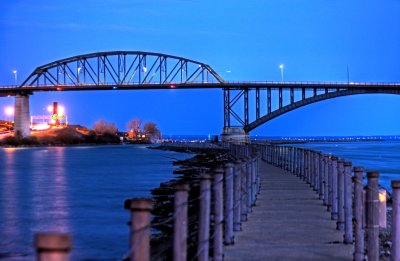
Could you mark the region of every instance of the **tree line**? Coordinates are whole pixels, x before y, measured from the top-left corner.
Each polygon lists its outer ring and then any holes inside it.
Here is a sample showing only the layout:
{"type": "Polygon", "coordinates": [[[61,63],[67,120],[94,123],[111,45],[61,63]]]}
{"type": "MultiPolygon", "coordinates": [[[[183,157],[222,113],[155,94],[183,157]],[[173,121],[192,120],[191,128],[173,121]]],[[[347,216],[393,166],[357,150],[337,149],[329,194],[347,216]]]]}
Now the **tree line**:
{"type": "MultiPolygon", "coordinates": [[[[142,120],[138,118],[134,118],[127,123],[126,127],[128,133],[132,132],[136,135],[144,135],[152,140],[161,138],[161,133],[156,124],[156,123],[150,121],[143,124],[142,120]]],[[[93,126],[93,130],[99,135],[112,135],[118,133],[118,130],[114,123],[107,122],[101,118],[100,120],[96,121],[93,126]]]]}

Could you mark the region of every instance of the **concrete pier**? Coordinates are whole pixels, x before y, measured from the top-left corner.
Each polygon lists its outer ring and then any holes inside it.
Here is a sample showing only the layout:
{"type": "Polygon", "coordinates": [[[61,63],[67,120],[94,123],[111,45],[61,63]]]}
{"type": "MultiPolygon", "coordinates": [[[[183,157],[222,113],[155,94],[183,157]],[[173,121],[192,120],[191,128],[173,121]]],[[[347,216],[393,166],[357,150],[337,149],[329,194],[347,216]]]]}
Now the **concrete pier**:
{"type": "Polygon", "coordinates": [[[244,131],[243,128],[239,127],[232,127],[228,128],[224,128],[223,131],[222,136],[222,140],[223,142],[227,142],[239,144],[248,143],[250,142],[249,134],[244,131]]]}
{"type": "Polygon", "coordinates": [[[29,95],[24,95],[18,94],[20,95],[15,96],[14,120],[14,135],[17,137],[26,137],[31,135],[30,128],[30,116],[29,99],[29,95]]]}
{"type": "Polygon", "coordinates": [[[266,163],[262,163],[261,180],[261,190],[255,207],[248,217],[248,221],[242,223],[243,230],[235,233],[235,245],[225,247],[225,261],[272,260],[349,260],[353,260],[353,246],[343,244],[343,234],[336,229],[336,222],[332,220],[318,196],[306,183],[294,175],[266,163]]]}

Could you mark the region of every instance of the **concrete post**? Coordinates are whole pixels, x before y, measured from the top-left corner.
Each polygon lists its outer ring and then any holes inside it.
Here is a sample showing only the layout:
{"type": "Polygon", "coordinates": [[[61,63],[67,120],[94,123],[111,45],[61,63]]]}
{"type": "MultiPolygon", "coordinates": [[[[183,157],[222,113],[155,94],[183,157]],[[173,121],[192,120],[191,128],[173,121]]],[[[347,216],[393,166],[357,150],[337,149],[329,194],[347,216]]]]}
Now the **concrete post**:
{"type": "Polygon", "coordinates": [[[324,194],[323,205],[327,206],[328,211],[330,211],[328,204],[329,206],[329,156],[325,154],[323,164],[324,171],[323,176],[324,174],[324,194]]]}
{"type": "Polygon", "coordinates": [[[351,170],[352,164],[351,162],[344,162],[344,208],[345,226],[344,243],[347,244],[352,244],[353,242],[353,226],[352,219],[353,221],[352,202],[353,193],[352,186],[352,174],[351,170]]]}
{"type": "Polygon", "coordinates": [[[31,135],[30,128],[30,118],[29,99],[29,95],[25,95],[19,94],[15,96],[14,113],[14,135],[17,137],[22,137],[20,138],[26,137],[31,135]]]}
{"type": "Polygon", "coordinates": [[[297,175],[297,148],[295,147],[293,147],[293,174],[296,175],[297,175]]]}
{"type": "Polygon", "coordinates": [[[338,173],[338,217],[336,229],[340,231],[344,231],[345,226],[344,221],[345,221],[344,204],[345,199],[344,198],[345,193],[344,192],[345,188],[344,187],[344,174],[345,176],[344,169],[344,162],[343,160],[339,158],[337,163],[338,173]]]}
{"type": "Polygon", "coordinates": [[[213,252],[213,260],[218,261],[223,261],[223,220],[224,222],[223,215],[224,208],[223,201],[223,175],[224,171],[221,167],[214,170],[213,190],[214,196],[214,229],[213,252]]]}
{"type": "Polygon", "coordinates": [[[301,174],[300,176],[302,180],[306,180],[306,151],[305,149],[301,149],[301,174]]]}
{"type": "Polygon", "coordinates": [[[71,240],[69,235],[60,233],[35,233],[34,245],[36,249],[36,261],[69,261],[69,252],[71,249],[71,240]]]}
{"type": "Polygon", "coordinates": [[[237,160],[235,165],[234,172],[234,192],[233,196],[234,206],[234,215],[233,219],[234,231],[241,231],[241,175],[241,160],[237,160]]]}
{"type": "Polygon", "coordinates": [[[241,168],[241,187],[240,191],[241,195],[241,221],[247,221],[247,215],[248,211],[247,206],[247,166],[246,168],[247,163],[245,159],[242,159],[241,168]]]}
{"type": "Polygon", "coordinates": [[[320,157],[318,152],[315,152],[314,155],[314,185],[314,189],[319,195],[319,184],[320,180],[319,179],[319,159],[320,157]]]}
{"type": "Polygon", "coordinates": [[[209,243],[210,223],[211,201],[211,193],[210,189],[211,185],[211,179],[210,175],[202,173],[200,183],[200,203],[199,218],[198,241],[198,246],[197,253],[199,261],[209,261],[209,243]]]}
{"type": "Polygon", "coordinates": [[[127,207],[131,212],[131,223],[130,240],[131,244],[130,249],[130,261],[150,261],[150,212],[152,209],[152,203],[151,199],[139,198],[134,198],[127,201],[127,207]]]}
{"type": "Polygon", "coordinates": [[[310,186],[314,191],[315,185],[315,153],[314,151],[310,151],[309,153],[310,155],[309,159],[310,165],[310,171],[309,169],[310,175],[310,186]]]}
{"type": "Polygon", "coordinates": [[[379,222],[378,218],[379,214],[379,199],[378,186],[379,172],[367,172],[367,177],[368,181],[367,186],[367,198],[366,202],[367,216],[367,238],[368,260],[379,260],[379,222]]]}
{"type": "Polygon", "coordinates": [[[331,219],[333,220],[337,220],[338,218],[338,185],[337,164],[337,159],[336,157],[332,157],[332,181],[332,206],[331,219]]]}
{"type": "Polygon", "coordinates": [[[252,169],[253,159],[251,158],[250,157],[247,161],[246,165],[247,171],[246,175],[247,185],[246,193],[247,195],[247,213],[251,213],[252,212],[253,192],[253,181],[252,176],[253,178],[253,173],[252,169]]]}
{"type": "Polygon", "coordinates": [[[332,161],[332,157],[333,156],[329,155],[327,163],[328,163],[328,200],[327,209],[330,213],[332,211],[333,199],[333,174],[332,161]]]}
{"type": "Polygon", "coordinates": [[[224,216],[225,223],[224,244],[229,245],[234,243],[233,222],[233,217],[234,201],[233,197],[234,191],[233,172],[234,165],[231,163],[227,163],[225,166],[225,218],[224,216]]]}
{"type": "Polygon", "coordinates": [[[392,254],[392,261],[399,261],[400,259],[400,180],[393,180],[391,181],[392,193],[392,211],[393,209],[392,216],[392,250],[391,248],[392,254]]]}
{"type": "Polygon", "coordinates": [[[364,240],[363,217],[363,174],[364,170],[363,167],[354,167],[354,217],[355,229],[354,227],[355,234],[355,238],[354,255],[355,261],[364,261],[364,240]]]}
{"type": "Polygon", "coordinates": [[[189,184],[179,184],[175,187],[174,212],[175,210],[174,219],[174,232],[173,253],[173,257],[174,261],[186,261],[187,257],[187,248],[188,226],[188,198],[189,184]]]}
{"type": "Polygon", "coordinates": [[[319,198],[320,200],[324,200],[324,182],[325,184],[324,175],[324,155],[320,153],[319,158],[319,198]]]}
{"type": "Polygon", "coordinates": [[[305,159],[305,168],[304,179],[309,185],[309,173],[310,175],[309,168],[309,151],[307,150],[305,150],[305,155],[304,153],[305,159]]]}

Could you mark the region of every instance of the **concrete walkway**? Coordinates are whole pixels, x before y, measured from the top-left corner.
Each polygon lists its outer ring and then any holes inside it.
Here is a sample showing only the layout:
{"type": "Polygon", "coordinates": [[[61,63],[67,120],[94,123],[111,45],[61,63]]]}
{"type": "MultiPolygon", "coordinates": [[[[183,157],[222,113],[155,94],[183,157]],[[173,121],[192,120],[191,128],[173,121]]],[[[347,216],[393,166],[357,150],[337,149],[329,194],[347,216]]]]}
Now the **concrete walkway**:
{"type": "Polygon", "coordinates": [[[306,183],[294,175],[262,162],[261,190],[252,213],[248,214],[248,221],[242,223],[242,231],[235,233],[235,244],[224,248],[226,261],[263,260],[333,260],[338,261],[353,260],[353,245],[343,245],[343,234],[336,230],[336,222],[330,219],[330,214],[322,204],[317,195],[306,183]]]}

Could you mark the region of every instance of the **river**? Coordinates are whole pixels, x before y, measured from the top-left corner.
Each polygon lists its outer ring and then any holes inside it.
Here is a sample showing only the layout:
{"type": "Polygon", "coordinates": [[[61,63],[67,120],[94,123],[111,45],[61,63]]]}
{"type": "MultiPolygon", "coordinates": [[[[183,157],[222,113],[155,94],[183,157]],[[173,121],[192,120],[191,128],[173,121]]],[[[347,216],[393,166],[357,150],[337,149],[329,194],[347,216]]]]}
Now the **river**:
{"type": "Polygon", "coordinates": [[[371,141],[369,142],[329,142],[296,144],[292,146],[307,148],[340,157],[352,162],[353,166],[363,166],[366,171],[370,171],[375,170],[380,172],[380,176],[379,183],[391,192],[390,181],[394,179],[400,179],[400,141],[371,141]]]}
{"type": "Polygon", "coordinates": [[[193,155],[173,152],[147,149],[144,145],[111,145],[107,146],[58,147],[22,148],[0,148],[0,260],[34,260],[33,236],[36,231],[52,231],[67,232],[71,234],[73,239],[73,247],[71,260],[118,260],[122,258],[128,249],[129,228],[127,224],[131,214],[123,208],[124,199],[150,196],[150,189],[157,187],[160,183],[174,178],[172,162],[178,159],[185,159],[193,155]]]}

